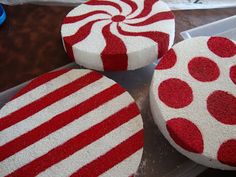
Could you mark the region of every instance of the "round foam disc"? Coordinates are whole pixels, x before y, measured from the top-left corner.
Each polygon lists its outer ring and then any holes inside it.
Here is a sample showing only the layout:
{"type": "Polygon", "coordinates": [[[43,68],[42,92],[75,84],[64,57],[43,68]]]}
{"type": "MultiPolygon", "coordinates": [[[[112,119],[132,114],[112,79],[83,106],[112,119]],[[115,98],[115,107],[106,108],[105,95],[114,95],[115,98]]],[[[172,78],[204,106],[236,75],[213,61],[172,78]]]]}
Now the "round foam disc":
{"type": "Polygon", "coordinates": [[[81,176],[85,177],[98,176],[117,176],[128,177],[133,175],[137,171],[141,158],[143,150],[143,122],[138,108],[132,97],[123,88],[113,81],[96,72],[88,70],[72,69],[65,69],[42,75],[23,88],[19,93],[0,110],[0,162],[1,176],[67,176],[81,176]]]}
{"type": "Polygon", "coordinates": [[[165,54],[156,68],[154,74],[150,90],[150,101],[152,113],[155,121],[161,131],[168,141],[179,151],[186,156],[200,164],[210,167],[229,170],[236,170],[236,43],[228,39],[221,37],[198,37],[181,42],[177,44],[165,54]]]}
{"type": "Polygon", "coordinates": [[[73,9],[64,19],[61,30],[62,37],[65,49],[69,57],[73,59],[77,63],[85,67],[97,70],[116,71],[132,70],[143,67],[151,63],[158,58],[159,58],[172,46],[174,39],[175,26],[174,17],[168,6],[163,2],[156,0],[91,0],[73,9]]]}

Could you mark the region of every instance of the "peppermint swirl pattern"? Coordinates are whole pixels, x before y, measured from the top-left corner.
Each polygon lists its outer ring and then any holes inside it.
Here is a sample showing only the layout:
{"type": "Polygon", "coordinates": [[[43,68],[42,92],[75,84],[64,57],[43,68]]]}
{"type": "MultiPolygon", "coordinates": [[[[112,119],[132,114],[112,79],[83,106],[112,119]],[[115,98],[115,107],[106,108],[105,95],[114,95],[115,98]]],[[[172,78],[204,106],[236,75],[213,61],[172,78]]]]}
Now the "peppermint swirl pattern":
{"type": "Polygon", "coordinates": [[[61,32],[65,49],[69,57],[79,64],[88,68],[99,70],[115,71],[130,70],[136,69],[147,65],[151,63],[156,59],[162,57],[165,52],[169,49],[173,43],[174,37],[174,17],[168,6],[164,3],[160,1],[154,0],[92,0],[73,9],[65,18],[62,25],[61,32]]]}

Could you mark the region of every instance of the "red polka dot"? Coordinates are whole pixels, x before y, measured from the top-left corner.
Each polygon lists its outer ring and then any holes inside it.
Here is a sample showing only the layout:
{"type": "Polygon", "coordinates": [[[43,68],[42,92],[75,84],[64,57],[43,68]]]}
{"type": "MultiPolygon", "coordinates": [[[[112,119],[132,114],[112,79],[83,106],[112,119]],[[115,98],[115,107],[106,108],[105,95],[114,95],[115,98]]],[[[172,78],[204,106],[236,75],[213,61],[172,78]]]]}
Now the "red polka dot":
{"type": "Polygon", "coordinates": [[[117,16],[113,16],[112,19],[113,22],[121,22],[125,20],[125,16],[119,15],[115,15],[117,16]]]}
{"type": "Polygon", "coordinates": [[[230,77],[234,84],[236,84],[236,65],[235,65],[231,67],[230,70],[230,77]]]}
{"type": "Polygon", "coordinates": [[[236,139],[231,139],[233,140],[229,140],[223,143],[220,147],[218,151],[218,157],[217,157],[219,161],[225,164],[236,167],[236,139]]]}
{"type": "Polygon", "coordinates": [[[176,62],[177,58],[175,51],[172,49],[170,49],[162,58],[159,63],[156,67],[156,69],[160,70],[164,69],[168,69],[174,66],[176,62]]]}
{"type": "Polygon", "coordinates": [[[158,89],[158,93],[160,100],[168,106],[174,108],[182,108],[188,105],[192,102],[193,98],[192,90],[188,84],[180,79],[173,78],[164,81],[160,84],[158,89]]]}
{"type": "Polygon", "coordinates": [[[235,44],[230,40],[226,38],[220,37],[212,37],[208,40],[207,45],[208,43],[208,48],[215,54],[218,56],[223,57],[231,57],[235,55],[236,53],[236,44],[235,44]]]}
{"type": "Polygon", "coordinates": [[[196,125],[190,121],[186,119],[182,118],[174,118],[168,121],[167,122],[167,129],[171,137],[175,142],[177,144],[186,150],[191,152],[198,153],[202,153],[203,151],[203,140],[202,135],[200,131],[196,125]]]}
{"type": "Polygon", "coordinates": [[[204,57],[198,57],[194,58],[189,62],[188,67],[189,72],[193,78],[194,78],[199,81],[203,82],[207,82],[216,80],[219,77],[220,71],[216,63],[209,59],[204,57]]]}
{"type": "Polygon", "coordinates": [[[216,119],[221,122],[225,124],[234,125],[236,124],[236,97],[229,93],[224,91],[215,91],[208,97],[207,102],[207,108],[211,115],[216,119]]]}

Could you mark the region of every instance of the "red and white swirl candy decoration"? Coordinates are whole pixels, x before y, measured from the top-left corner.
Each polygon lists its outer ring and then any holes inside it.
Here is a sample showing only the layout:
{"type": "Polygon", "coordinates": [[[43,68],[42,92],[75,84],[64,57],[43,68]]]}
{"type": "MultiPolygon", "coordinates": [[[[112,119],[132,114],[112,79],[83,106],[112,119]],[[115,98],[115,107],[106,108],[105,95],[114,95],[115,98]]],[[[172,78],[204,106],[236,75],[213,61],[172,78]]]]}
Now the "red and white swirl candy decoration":
{"type": "Polygon", "coordinates": [[[77,63],[85,67],[97,70],[117,71],[138,69],[151,63],[156,59],[159,58],[172,46],[174,39],[175,26],[174,17],[168,6],[163,2],[156,0],[92,0],[73,9],[64,19],[61,30],[62,37],[65,49],[69,57],[73,59],[77,63]]]}
{"type": "Polygon", "coordinates": [[[132,97],[119,85],[112,80],[96,72],[88,70],[70,69],[65,69],[45,74],[35,79],[25,87],[10,101],[0,110],[0,176],[18,177],[45,176],[79,176],[84,177],[99,176],[108,177],[112,176],[131,177],[137,170],[142,157],[143,147],[143,122],[138,108],[132,97]]]}
{"type": "Polygon", "coordinates": [[[196,162],[210,167],[229,170],[236,170],[236,43],[228,39],[220,37],[198,37],[181,42],[177,44],[165,54],[156,68],[154,74],[150,90],[150,100],[152,113],[155,121],[162,133],[173,146],[179,151],[196,162]]]}

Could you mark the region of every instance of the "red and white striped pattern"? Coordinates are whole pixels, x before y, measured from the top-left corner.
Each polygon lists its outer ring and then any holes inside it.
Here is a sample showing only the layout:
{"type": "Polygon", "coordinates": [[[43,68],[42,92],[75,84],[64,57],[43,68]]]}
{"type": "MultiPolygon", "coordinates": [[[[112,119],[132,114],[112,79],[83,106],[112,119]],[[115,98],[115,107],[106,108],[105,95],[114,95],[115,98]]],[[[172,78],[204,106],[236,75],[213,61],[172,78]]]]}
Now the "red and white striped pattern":
{"type": "Polygon", "coordinates": [[[0,176],[23,176],[27,177],[36,176],[80,176],[84,177],[99,176],[122,176],[127,177],[133,175],[137,170],[141,159],[143,148],[143,125],[141,116],[138,108],[132,97],[123,88],[113,81],[94,71],[78,69],[64,69],[42,75],[31,82],[24,88],[9,102],[0,110],[0,176]]]}
{"type": "Polygon", "coordinates": [[[151,63],[158,58],[159,58],[172,46],[174,39],[175,27],[174,16],[167,5],[163,2],[158,0],[91,0],[73,9],[65,18],[62,25],[61,32],[65,49],[69,57],[73,59],[77,63],[85,67],[97,70],[105,70],[114,71],[131,70],[143,67],[151,63]]]}
{"type": "Polygon", "coordinates": [[[150,104],[154,119],[160,130],[170,143],[179,151],[196,162],[209,167],[227,170],[236,170],[236,42],[222,37],[198,37],[191,39],[185,40],[173,46],[163,57],[155,69],[150,90],[150,104]]]}

